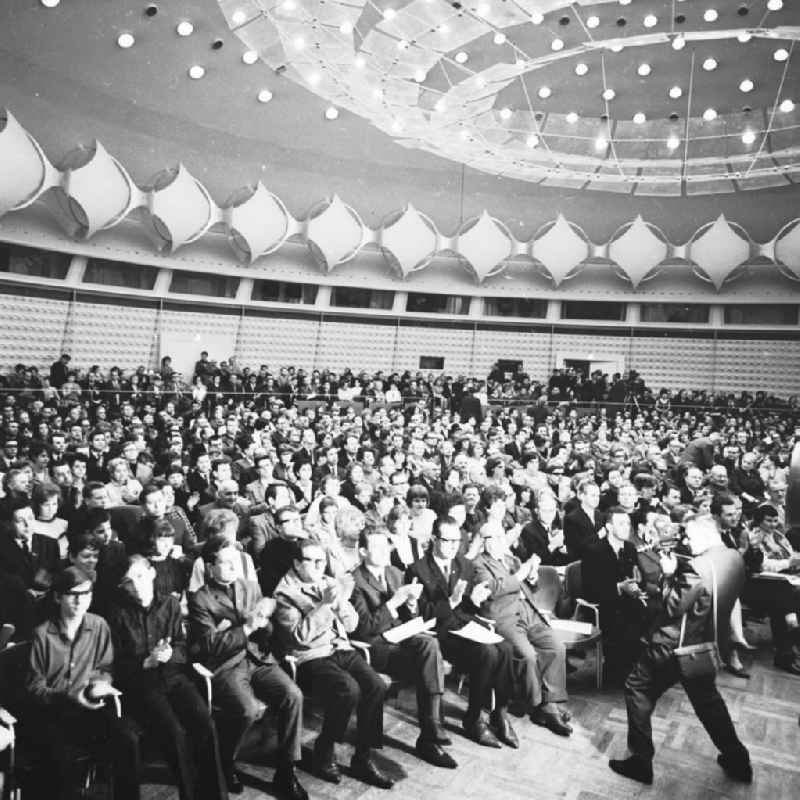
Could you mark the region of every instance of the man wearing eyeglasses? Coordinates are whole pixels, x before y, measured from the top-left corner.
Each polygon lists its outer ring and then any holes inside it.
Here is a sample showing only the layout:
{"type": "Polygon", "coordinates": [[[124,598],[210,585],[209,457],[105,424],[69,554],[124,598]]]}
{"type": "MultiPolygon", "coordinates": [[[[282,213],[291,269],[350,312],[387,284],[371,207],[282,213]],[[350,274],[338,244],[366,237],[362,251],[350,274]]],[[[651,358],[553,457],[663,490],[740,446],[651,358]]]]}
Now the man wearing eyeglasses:
{"type": "Polygon", "coordinates": [[[335,743],[343,741],[353,711],[357,712],[356,748],[350,766],[350,774],[368,784],[385,789],[391,788],[394,782],[381,772],[372,760],[371,751],[383,743],[383,705],[386,689],[384,682],[352,645],[348,636],[358,625],[358,615],[348,599],[353,591],[353,577],[338,580],[324,575],[327,559],[324,549],[312,539],[297,542],[292,568],[282,579],[274,592],[277,601],[276,626],[284,649],[296,659],[298,684],[322,703],[324,710],[322,729],[314,745],[312,763],[314,773],[327,782],[338,784],[342,778],[335,757],[335,743]]]}
{"type": "Polygon", "coordinates": [[[487,584],[474,583],[472,562],[458,554],[461,543],[461,530],[458,520],[448,516],[439,518],[434,527],[433,548],[409,568],[407,577],[420,583],[423,589],[418,602],[420,615],[426,619],[436,619],[436,630],[443,656],[460,671],[469,675],[469,697],[463,727],[467,736],[481,745],[498,748],[501,742],[513,748],[518,748],[518,739],[508,720],[505,711],[514,686],[513,648],[509,643],[485,644],[463,638],[453,633],[474,620],[481,604],[488,598],[487,584]],[[490,727],[483,718],[483,708],[489,706],[492,690],[495,694],[495,705],[490,717],[490,727]]]}

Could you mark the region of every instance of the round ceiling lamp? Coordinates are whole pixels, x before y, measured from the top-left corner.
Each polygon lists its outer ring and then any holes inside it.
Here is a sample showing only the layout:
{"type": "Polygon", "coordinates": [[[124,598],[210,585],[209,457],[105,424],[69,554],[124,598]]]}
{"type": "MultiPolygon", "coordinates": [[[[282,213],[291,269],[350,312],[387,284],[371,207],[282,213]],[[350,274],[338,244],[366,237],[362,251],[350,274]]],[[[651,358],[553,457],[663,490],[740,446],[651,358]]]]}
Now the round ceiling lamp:
{"type": "Polygon", "coordinates": [[[257,51],[251,50],[246,50],[242,55],[242,59],[243,63],[247,65],[251,65],[255,64],[258,60],[258,55],[257,51]]]}
{"type": "Polygon", "coordinates": [[[672,135],[666,140],[666,145],[669,150],[674,150],[678,148],[680,144],[680,139],[676,135],[672,135]]]}
{"type": "Polygon", "coordinates": [[[457,63],[462,64],[466,63],[469,57],[465,51],[461,51],[456,54],[454,58],[457,63]]]}
{"type": "Polygon", "coordinates": [[[329,106],[325,111],[324,115],[327,120],[332,121],[337,119],[339,115],[339,110],[334,106],[329,106]]]}
{"type": "Polygon", "coordinates": [[[257,96],[258,101],[262,103],[266,103],[270,102],[273,98],[273,93],[268,89],[262,89],[257,96]]]}
{"type": "Polygon", "coordinates": [[[542,23],[544,19],[544,15],[541,12],[535,11],[531,13],[531,22],[536,25],[538,25],[542,23]]]}
{"type": "Polygon", "coordinates": [[[580,76],[584,76],[588,73],[589,69],[588,65],[582,62],[578,62],[575,67],[575,71],[576,75],[580,76]]]}
{"type": "Polygon", "coordinates": [[[658,18],[652,14],[648,14],[643,21],[644,26],[648,28],[654,27],[658,22],[658,18]]]}
{"type": "Polygon", "coordinates": [[[707,108],[703,113],[702,117],[705,121],[710,122],[716,120],[718,115],[716,110],[712,108],[707,108]]]}
{"type": "Polygon", "coordinates": [[[706,71],[712,71],[716,69],[719,63],[713,57],[709,57],[703,61],[702,68],[706,71]]]}
{"type": "Polygon", "coordinates": [[[42,5],[47,8],[54,8],[58,6],[61,0],[41,0],[42,5]]]}
{"type": "Polygon", "coordinates": [[[506,41],[506,35],[502,32],[496,32],[493,38],[494,43],[497,45],[503,45],[506,41]]]}
{"type": "Polygon", "coordinates": [[[440,98],[434,105],[434,110],[438,113],[444,112],[446,108],[446,104],[444,100],[440,98]]]}
{"type": "Polygon", "coordinates": [[[240,9],[233,12],[231,19],[233,23],[238,26],[244,23],[246,19],[246,13],[240,9]]]}
{"type": "Polygon", "coordinates": [[[135,37],[131,34],[126,32],[119,35],[117,39],[117,43],[119,47],[123,49],[127,49],[133,46],[135,42],[135,37]]]}
{"type": "Polygon", "coordinates": [[[422,69],[415,70],[414,79],[417,83],[421,83],[425,81],[427,73],[422,69]]]}
{"type": "Polygon", "coordinates": [[[532,134],[526,138],[526,145],[531,148],[535,148],[539,143],[539,138],[537,134],[532,134]]]}
{"type": "Polygon", "coordinates": [[[646,121],[646,115],[642,112],[636,112],[632,118],[634,123],[638,125],[644,124],[646,121]]]}
{"type": "Polygon", "coordinates": [[[754,86],[754,82],[748,78],[743,80],[739,85],[739,90],[744,93],[748,93],[753,90],[754,86]]]}
{"type": "Polygon", "coordinates": [[[770,11],[780,11],[783,7],[783,0],[767,0],[767,9],[770,11]]]}
{"type": "Polygon", "coordinates": [[[189,77],[195,80],[202,79],[205,75],[206,72],[204,67],[200,65],[194,65],[189,68],[188,73],[189,77]]]}
{"type": "Polygon", "coordinates": [[[779,108],[781,112],[786,113],[790,112],[794,110],[795,106],[794,102],[790,99],[785,99],[780,103],[779,108]]]}
{"type": "Polygon", "coordinates": [[[742,43],[746,43],[750,41],[753,35],[748,31],[740,31],[737,35],[738,41],[742,43]]]}
{"type": "Polygon", "coordinates": [[[789,52],[784,48],[779,48],[774,52],[773,56],[774,60],[778,62],[782,62],[786,61],[789,57],[789,52]]]}
{"type": "Polygon", "coordinates": [[[362,69],[366,66],[366,61],[363,55],[360,54],[355,56],[353,63],[357,69],[362,69]]]}
{"type": "Polygon", "coordinates": [[[650,75],[651,71],[651,66],[647,63],[643,63],[638,66],[637,71],[638,75],[642,77],[646,77],[650,75]]]}
{"type": "Polygon", "coordinates": [[[552,95],[552,90],[547,86],[543,86],[539,88],[538,93],[539,98],[543,99],[547,99],[552,95]]]}
{"type": "Polygon", "coordinates": [[[511,109],[507,107],[505,107],[500,110],[499,115],[502,120],[506,121],[510,119],[513,113],[511,109]]]}
{"type": "Polygon", "coordinates": [[[594,142],[594,146],[597,151],[601,151],[605,150],[608,146],[608,140],[605,136],[601,135],[596,138],[594,142]]]}
{"type": "Polygon", "coordinates": [[[599,17],[592,15],[587,18],[586,23],[587,27],[591,29],[597,28],[600,23],[599,17]]]}
{"type": "Polygon", "coordinates": [[[677,99],[681,97],[683,92],[680,86],[674,86],[669,89],[668,94],[671,99],[677,99]]]}
{"type": "Polygon", "coordinates": [[[572,111],[567,113],[565,119],[568,124],[574,124],[578,122],[579,116],[576,112],[572,111]]]}
{"type": "Polygon", "coordinates": [[[672,41],[672,48],[676,50],[680,50],[685,47],[686,41],[684,37],[679,35],[675,37],[672,41]]]}
{"type": "Polygon", "coordinates": [[[715,22],[718,18],[718,12],[714,9],[708,9],[704,12],[703,17],[704,21],[710,23],[715,22]]]}
{"type": "Polygon", "coordinates": [[[194,31],[194,27],[192,23],[186,20],[185,20],[178,23],[176,27],[176,31],[179,36],[183,37],[187,37],[191,35],[194,31]]]}
{"type": "Polygon", "coordinates": [[[390,7],[383,10],[383,16],[385,20],[390,21],[395,18],[397,13],[395,9],[390,7]]]}
{"type": "Polygon", "coordinates": [[[616,95],[615,91],[610,88],[606,88],[602,93],[602,98],[606,101],[610,101],[614,99],[616,95]]]}
{"type": "Polygon", "coordinates": [[[348,35],[352,34],[353,30],[353,24],[349,21],[345,21],[340,24],[339,29],[340,33],[344,35],[348,35]]]}
{"type": "Polygon", "coordinates": [[[742,135],[741,139],[743,144],[747,145],[751,145],[755,142],[756,138],[755,132],[751,130],[746,130],[742,135]]]}
{"type": "Polygon", "coordinates": [[[561,51],[564,47],[564,41],[559,38],[555,38],[551,43],[551,49],[554,51],[561,51]]]}

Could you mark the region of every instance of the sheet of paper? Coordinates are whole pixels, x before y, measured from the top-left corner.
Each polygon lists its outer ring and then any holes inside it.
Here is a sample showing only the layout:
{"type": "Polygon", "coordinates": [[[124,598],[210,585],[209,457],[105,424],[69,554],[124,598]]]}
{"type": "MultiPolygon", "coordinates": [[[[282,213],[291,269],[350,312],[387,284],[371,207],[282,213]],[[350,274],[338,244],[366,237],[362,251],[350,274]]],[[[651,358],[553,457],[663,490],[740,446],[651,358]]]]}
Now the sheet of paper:
{"type": "Polygon", "coordinates": [[[504,641],[502,637],[485,627],[473,621],[471,621],[462,628],[458,630],[451,630],[452,634],[483,644],[498,644],[504,641]]]}
{"type": "Polygon", "coordinates": [[[589,635],[593,632],[593,627],[591,623],[574,620],[563,619],[552,617],[549,620],[551,628],[570,632],[583,635],[589,635]]]}
{"type": "Polygon", "coordinates": [[[397,626],[383,633],[383,638],[390,643],[397,644],[413,636],[433,629],[436,624],[436,619],[432,618],[426,622],[422,617],[415,617],[407,622],[397,626]]]}

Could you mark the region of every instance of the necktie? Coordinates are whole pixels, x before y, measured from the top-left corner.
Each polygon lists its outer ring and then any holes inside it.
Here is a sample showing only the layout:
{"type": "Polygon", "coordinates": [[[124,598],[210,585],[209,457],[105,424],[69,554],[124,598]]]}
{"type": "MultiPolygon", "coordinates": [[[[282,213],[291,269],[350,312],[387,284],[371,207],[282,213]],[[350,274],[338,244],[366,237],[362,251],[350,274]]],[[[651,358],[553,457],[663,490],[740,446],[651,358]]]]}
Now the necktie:
{"type": "Polygon", "coordinates": [[[380,573],[377,577],[382,592],[385,592],[387,590],[387,586],[385,577],[385,573],[380,573]]]}
{"type": "Polygon", "coordinates": [[[442,566],[442,571],[444,575],[445,579],[449,586],[450,569],[450,565],[446,564],[442,566]]]}

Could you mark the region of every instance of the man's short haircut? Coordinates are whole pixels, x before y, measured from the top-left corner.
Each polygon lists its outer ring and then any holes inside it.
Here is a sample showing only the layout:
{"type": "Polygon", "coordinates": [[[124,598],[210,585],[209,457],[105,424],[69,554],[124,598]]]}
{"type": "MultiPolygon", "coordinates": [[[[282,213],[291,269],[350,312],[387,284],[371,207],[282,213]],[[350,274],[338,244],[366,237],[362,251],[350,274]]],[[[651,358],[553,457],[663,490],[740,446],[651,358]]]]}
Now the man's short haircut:
{"type": "Polygon", "coordinates": [[[82,495],[84,499],[89,498],[93,492],[99,489],[105,489],[105,484],[101,482],[97,481],[88,481],[84,487],[82,495]]]}
{"type": "Polygon", "coordinates": [[[205,540],[216,535],[221,535],[232,525],[238,529],[239,519],[235,512],[229,509],[212,509],[206,515],[201,523],[200,532],[200,538],[205,540]]]}
{"type": "Polygon", "coordinates": [[[204,563],[209,564],[215,564],[219,551],[231,546],[229,540],[223,534],[217,533],[210,536],[204,543],[201,550],[201,556],[204,563]]]}
{"type": "Polygon", "coordinates": [[[779,516],[779,512],[772,504],[766,503],[762,503],[754,511],[753,519],[755,524],[760,525],[766,517],[775,517],[779,516]]]}
{"type": "Polygon", "coordinates": [[[616,515],[620,515],[629,516],[629,514],[621,505],[616,505],[608,509],[606,513],[607,519],[612,519],[610,518],[616,515]]]}
{"type": "Polygon", "coordinates": [[[505,502],[506,495],[505,490],[497,486],[492,485],[485,488],[481,495],[481,503],[485,508],[489,508],[494,503],[499,500],[503,500],[505,502]]]}
{"type": "Polygon", "coordinates": [[[85,519],[85,529],[89,532],[95,531],[100,525],[104,525],[106,522],[110,522],[110,514],[108,510],[104,508],[92,508],[87,511],[85,519]]]}
{"type": "Polygon", "coordinates": [[[714,516],[719,516],[722,512],[722,507],[727,506],[738,505],[737,500],[733,495],[724,493],[714,494],[711,504],[710,513],[714,516]]]}
{"type": "Polygon", "coordinates": [[[274,516],[277,523],[280,524],[286,514],[291,513],[295,513],[299,514],[298,508],[292,504],[287,504],[279,508],[274,512],[274,516]]]}
{"type": "Polygon", "coordinates": [[[580,495],[585,493],[587,489],[591,486],[597,486],[596,481],[591,478],[582,478],[578,483],[576,489],[576,493],[580,495]]]}
{"type": "Polygon", "coordinates": [[[381,536],[388,537],[388,531],[382,527],[366,527],[359,533],[359,547],[365,549],[368,547],[368,541],[370,537],[379,535],[381,536]]]}
{"type": "Polygon", "coordinates": [[[265,490],[265,500],[270,500],[268,499],[276,500],[279,487],[289,488],[285,482],[275,482],[268,485],[265,490]]]}
{"type": "Polygon", "coordinates": [[[450,525],[454,526],[460,530],[457,520],[447,514],[441,514],[435,521],[433,528],[433,535],[438,538],[440,538],[442,525],[450,525]]]}
{"type": "Polygon", "coordinates": [[[90,531],[84,531],[75,534],[70,537],[68,543],[68,553],[74,557],[84,550],[91,550],[99,553],[102,548],[102,543],[100,537],[90,531]]]}

